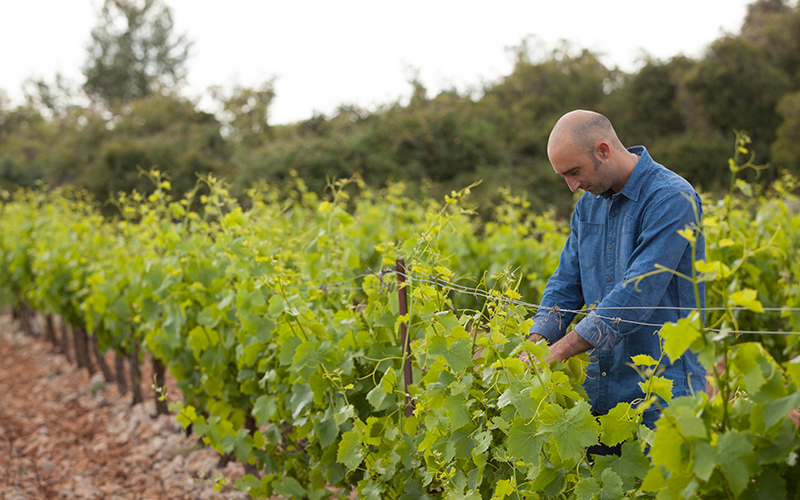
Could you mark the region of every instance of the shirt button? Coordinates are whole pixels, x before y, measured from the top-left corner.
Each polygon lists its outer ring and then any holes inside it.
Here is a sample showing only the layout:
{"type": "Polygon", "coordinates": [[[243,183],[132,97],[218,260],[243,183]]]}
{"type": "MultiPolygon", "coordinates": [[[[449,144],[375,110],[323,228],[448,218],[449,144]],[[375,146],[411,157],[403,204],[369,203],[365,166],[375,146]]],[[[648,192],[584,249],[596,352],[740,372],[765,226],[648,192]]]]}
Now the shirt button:
{"type": "Polygon", "coordinates": [[[610,282],[612,281],[612,277],[608,276],[610,277],[607,277],[607,281],[610,282]]]}
{"type": "Polygon", "coordinates": [[[605,377],[606,377],[607,373],[606,372],[602,372],[602,376],[605,377]]]}
{"type": "Polygon", "coordinates": [[[610,249],[614,248],[613,247],[613,244],[609,244],[608,247],[610,249]]]}
{"type": "Polygon", "coordinates": [[[615,215],[616,215],[614,211],[613,210],[610,214],[611,217],[615,217],[615,215]]]}

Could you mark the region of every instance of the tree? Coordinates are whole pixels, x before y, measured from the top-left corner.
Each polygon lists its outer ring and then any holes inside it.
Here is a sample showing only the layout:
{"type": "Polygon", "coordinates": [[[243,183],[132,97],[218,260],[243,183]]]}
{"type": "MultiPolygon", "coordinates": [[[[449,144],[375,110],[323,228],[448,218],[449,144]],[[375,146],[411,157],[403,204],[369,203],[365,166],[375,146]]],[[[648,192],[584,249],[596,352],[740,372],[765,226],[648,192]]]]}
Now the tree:
{"type": "Polygon", "coordinates": [[[666,63],[651,59],[636,73],[629,76],[623,86],[616,90],[603,101],[602,111],[611,119],[620,137],[626,145],[644,144],[650,147],[660,138],[685,132],[687,128],[686,112],[681,101],[682,87],[681,80],[693,65],[693,61],[683,56],[677,56],[666,63]]]}
{"type": "Polygon", "coordinates": [[[223,91],[222,87],[216,86],[209,89],[211,96],[220,104],[222,111],[223,134],[234,143],[243,145],[247,147],[254,147],[263,144],[269,135],[269,108],[275,96],[273,80],[269,80],[257,88],[237,86],[230,92],[223,91]]]}
{"type": "Polygon", "coordinates": [[[62,118],[69,112],[82,107],[79,103],[83,96],[78,86],[66,78],[59,72],[52,83],[48,82],[44,79],[36,79],[30,78],[23,82],[23,92],[27,102],[45,116],[53,118],[62,118]]]}
{"type": "Polygon", "coordinates": [[[772,157],[775,163],[790,169],[796,174],[800,169],[800,92],[786,95],[782,98],[777,107],[777,111],[784,121],[777,130],[777,137],[772,146],[772,157]]]}
{"type": "Polygon", "coordinates": [[[614,87],[619,75],[617,71],[605,67],[589,49],[576,50],[566,42],[552,51],[546,51],[541,47],[534,47],[535,53],[545,53],[536,58],[526,39],[520,46],[513,49],[516,60],[513,72],[495,84],[487,86],[478,106],[486,118],[494,122],[510,149],[522,160],[533,158],[546,158],[546,145],[549,132],[557,119],[566,112],[577,108],[596,109],[614,87]]]}
{"type": "Polygon", "coordinates": [[[171,89],[183,82],[186,76],[185,64],[192,44],[184,34],[175,35],[171,10],[159,0],[106,0],[99,14],[99,23],[90,35],[92,39],[88,48],[88,60],[83,70],[86,81],[83,88],[93,101],[111,109],[151,95],[160,87],[171,89]]]}
{"type": "MultiPolygon", "coordinates": [[[[12,109],[7,109],[7,104],[0,102],[0,182],[0,186],[32,186],[36,180],[41,179],[44,175],[49,142],[53,135],[53,129],[36,108],[29,103],[24,104],[12,109]]],[[[0,101],[5,99],[0,94],[0,101]]]]}
{"type": "Polygon", "coordinates": [[[768,60],[762,50],[747,40],[740,37],[724,37],[713,43],[705,57],[691,69],[684,80],[690,99],[697,108],[697,116],[692,118],[702,121],[711,129],[728,134],[735,130],[746,129],[755,141],[754,149],[765,152],[775,137],[775,131],[780,122],[780,118],[775,111],[776,104],[790,88],[789,80],[785,74],[768,60]]]}
{"type": "Polygon", "coordinates": [[[800,51],[800,5],[790,7],[785,0],[758,0],[748,6],[748,12],[742,27],[742,36],[764,51],[768,60],[791,78],[795,91],[800,87],[800,59],[797,55],[800,51]]]}
{"type": "Polygon", "coordinates": [[[82,178],[76,182],[87,188],[100,200],[105,200],[112,193],[136,189],[141,192],[152,191],[152,183],[140,174],[140,169],[149,170],[155,167],[167,174],[171,180],[173,194],[180,196],[194,187],[198,173],[204,174],[213,173],[220,178],[227,174],[226,167],[229,154],[227,145],[220,135],[220,124],[212,114],[197,110],[193,102],[180,96],[157,93],[151,96],[134,101],[121,112],[114,128],[103,138],[98,151],[82,178]]]}

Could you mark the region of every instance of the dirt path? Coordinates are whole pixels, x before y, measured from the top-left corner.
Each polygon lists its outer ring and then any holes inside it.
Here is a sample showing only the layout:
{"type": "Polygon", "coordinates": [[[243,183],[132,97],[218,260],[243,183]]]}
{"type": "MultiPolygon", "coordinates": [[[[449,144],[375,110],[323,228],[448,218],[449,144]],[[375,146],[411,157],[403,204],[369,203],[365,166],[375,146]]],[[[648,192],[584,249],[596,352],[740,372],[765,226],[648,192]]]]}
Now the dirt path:
{"type": "Polygon", "coordinates": [[[196,438],[187,438],[172,416],[162,416],[155,420],[149,416],[155,413],[153,398],[146,394],[146,403],[130,408],[130,394],[120,397],[115,386],[106,386],[99,374],[90,379],[86,371],[69,364],[63,356],[56,354],[44,340],[30,338],[17,331],[8,314],[0,317],[0,498],[4,500],[40,499],[107,499],[111,500],[178,499],[232,499],[249,498],[246,494],[223,489],[221,493],[214,492],[211,481],[199,479],[204,475],[212,478],[221,473],[230,478],[242,477],[242,466],[232,462],[223,469],[216,468],[219,457],[214,450],[199,448],[196,438]]]}

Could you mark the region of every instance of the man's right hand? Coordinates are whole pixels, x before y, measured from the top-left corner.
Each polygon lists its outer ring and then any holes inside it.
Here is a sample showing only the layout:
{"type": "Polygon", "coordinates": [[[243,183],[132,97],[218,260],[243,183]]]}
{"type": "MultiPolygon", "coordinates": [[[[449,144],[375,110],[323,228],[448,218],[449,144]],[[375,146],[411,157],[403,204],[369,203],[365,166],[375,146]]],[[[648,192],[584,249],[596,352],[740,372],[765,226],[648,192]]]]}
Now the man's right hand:
{"type": "MultiPolygon", "coordinates": [[[[529,365],[531,364],[526,350],[523,349],[518,355],[518,358],[525,364],[529,365]]],[[[529,336],[529,340],[537,344],[540,340],[546,339],[544,337],[538,334],[533,334],[529,336]]]]}

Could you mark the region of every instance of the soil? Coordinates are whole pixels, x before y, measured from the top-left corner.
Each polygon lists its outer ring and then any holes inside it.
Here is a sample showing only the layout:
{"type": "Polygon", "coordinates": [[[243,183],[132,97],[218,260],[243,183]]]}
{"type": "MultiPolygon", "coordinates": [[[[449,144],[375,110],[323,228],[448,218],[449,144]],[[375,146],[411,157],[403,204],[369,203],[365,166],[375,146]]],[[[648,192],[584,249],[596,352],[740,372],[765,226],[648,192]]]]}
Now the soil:
{"type": "MultiPolygon", "coordinates": [[[[142,367],[142,386],[145,402],[131,407],[131,392],[120,396],[115,384],[106,384],[100,372],[90,377],[87,371],[72,364],[41,336],[36,338],[23,334],[7,313],[0,316],[0,498],[4,500],[40,499],[104,499],[115,500],[198,499],[205,500],[250,498],[247,494],[225,487],[215,492],[213,479],[221,473],[231,482],[244,474],[242,464],[230,462],[223,468],[216,468],[220,457],[216,451],[203,447],[195,436],[187,437],[173,415],[162,415],[156,419],[150,366],[146,359],[142,367]]],[[[166,383],[170,399],[182,399],[171,378],[166,383]]],[[[109,353],[108,360],[113,371],[113,361],[109,353]]]]}

